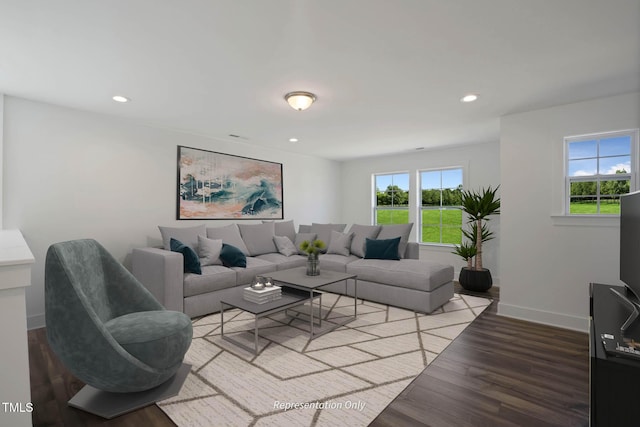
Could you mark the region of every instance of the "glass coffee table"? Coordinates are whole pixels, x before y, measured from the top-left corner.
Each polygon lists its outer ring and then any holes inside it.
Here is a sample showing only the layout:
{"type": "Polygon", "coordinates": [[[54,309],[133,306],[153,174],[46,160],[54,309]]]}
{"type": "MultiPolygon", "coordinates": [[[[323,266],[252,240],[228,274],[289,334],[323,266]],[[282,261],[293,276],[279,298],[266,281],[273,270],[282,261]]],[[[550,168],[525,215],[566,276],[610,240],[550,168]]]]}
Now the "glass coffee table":
{"type": "MultiPolygon", "coordinates": [[[[322,270],[318,276],[310,276],[306,275],[306,267],[299,267],[297,268],[277,271],[269,274],[272,280],[284,286],[306,292],[308,301],[310,306],[309,312],[310,322],[310,339],[314,339],[350,322],[356,319],[357,313],[357,274],[344,273],[327,270],[322,270]],[[314,330],[314,295],[318,293],[318,289],[328,285],[344,281],[345,285],[345,290],[344,294],[347,295],[347,280],[354,280],[354,310],[353,315],[340,322],[335,322],[334,326],[316,333],[314,330]]],[[[321,323],[321,299],[318,308],[318,318],[321,323]]]]}
{"type": "Polygon", "coordinates": [[[315,292],[310,294],[306,291],[293,288],[282,287],[280,299],[261,304],[255,303],[244,299],[243,294],[245,288],[241,286],[234,289],[232,295],[225,297],[221,302],[221,338],[258,355],[258,321],[260,318],[284,311],[290,308],[301,305],[318,298],[321,306],[321,292],[315,292]],[[225,306],[239,309],[254,315],[254,347],[253,349],[229,336],[224,334],[224,314],[225,306]]]}

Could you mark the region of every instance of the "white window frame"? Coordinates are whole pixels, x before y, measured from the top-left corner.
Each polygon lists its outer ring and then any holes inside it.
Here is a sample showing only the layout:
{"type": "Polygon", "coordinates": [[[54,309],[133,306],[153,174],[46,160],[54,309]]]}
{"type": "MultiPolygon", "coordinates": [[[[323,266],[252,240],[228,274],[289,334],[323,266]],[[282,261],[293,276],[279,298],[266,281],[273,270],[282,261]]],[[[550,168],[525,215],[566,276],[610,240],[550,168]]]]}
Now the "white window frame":
{"type": "MultiPolygon", "coordinates": [[[[628,130],[612,131],[564,137],[564,176],[565,180],[564,199],[564,215],[570,217],[592,217],[603,218],[619,216],[619,214],[607,214],[599,213],[600,207],[600,182],[604,181],[617,180],[621,178],[628,178],[630,182],[630,192],[635,192],[638,188],[638,153],[639,133],[638,129],[632,129],[628,130]],[[575,142],[586,141],[596,139],[605,139],[618,136],[629,136],[631,139],[631,146],[630,159],[631,171],[626,174],[600,174],[598,173],[594,175],[573,177],[569,177],[569,144],[575,142]],[[597,199],[598,213],[594,214],[574,214],[570,213],[571,204],[571,182],[591,182],[593,181],[597,182],[597,199]]],[[[599,144],[596,158],[597,162],[598,172],[600,159],[607,157],[599,155],[599,144]]]]}
{"type": "Polygon", "coordinates": [[[413,207],[411,201],[412,201],[411,194],[411,188],[407,189],[408,197],[408,203],[406,207],[400,207],[396,208],[392,207],[385,207],[379,208],[377,204],[377,195],[376,178],[380,176],[399,175],[406,175],[410,184],[411,182],[411,171],[398,171],[392,172],[376,173],[372,174],[372,219],[371,223],[374,225],[378,225],[377,222],[377,210],[390,210],[407,211],[409,216],[408,222],[411,222],[411,210],[413,207]]]}
{"type": "MultiPolygon", "coordinates": [[[[422,203],[422,172],[441,172],[449,170],[460,170],[462,173],[462,181],[461,183],[464,190],[465,186],[465,180],[466,172],[464,166],[449,166],[447,167],[442,167],[423,169],[419,169],[417,172],[417,196],[416,200],[417,204],[417,220],[416,222],[418,226],[417,235],[417,241],[423,245],[437,246],[454,247],[456,244],[446,243],[442,243],[442,230],[443,232],[442,216],[440,216],[440,242],[428,242],[422,241],[422,216],[423,210],[442,210],[442,199],[441,199],[439,208],[423,208],[422,203]]],[[[464,213],[459,227],[462,229],[464,224],[464,213]]],[[[440,190],[442,190],[442,179],[441,177],[440,190]]],[[[461,207],[453,209],[461,209],[461,207]]],[[[443,209],[447,211],[451,209],[443,209]]]]}

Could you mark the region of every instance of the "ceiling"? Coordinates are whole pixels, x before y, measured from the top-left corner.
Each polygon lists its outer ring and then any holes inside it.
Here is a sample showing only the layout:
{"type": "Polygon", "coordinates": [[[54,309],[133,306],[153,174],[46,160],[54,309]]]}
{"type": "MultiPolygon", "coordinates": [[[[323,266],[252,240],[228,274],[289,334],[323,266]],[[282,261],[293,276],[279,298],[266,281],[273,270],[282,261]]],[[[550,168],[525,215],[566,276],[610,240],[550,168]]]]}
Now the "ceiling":
{"type": "Polygon", "coordinates": [[[234,0],[159,1],[155,0],[0,0],[0,93],[129,119],[148,124],[232,141],[318,156],[337,160],[499,140],[499,119],[501,115],[640,90],[640,0],[234,0]],[[312,91],[318,99],[307,111],[296,112],[282,99],[285,93],[297,90],[312,91]],[[478,93],[478,101],[464,105],[459,99],[467,93],[478,93]],[[132,100],[120,105],[110,99],[118,93],[132,100]]]}

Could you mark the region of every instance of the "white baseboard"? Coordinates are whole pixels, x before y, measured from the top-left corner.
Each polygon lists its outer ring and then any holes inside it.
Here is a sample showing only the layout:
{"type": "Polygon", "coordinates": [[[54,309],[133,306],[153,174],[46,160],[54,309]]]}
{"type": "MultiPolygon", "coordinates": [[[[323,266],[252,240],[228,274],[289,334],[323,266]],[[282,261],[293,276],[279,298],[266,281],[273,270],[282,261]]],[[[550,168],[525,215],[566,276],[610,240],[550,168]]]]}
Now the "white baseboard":
{"type": "Polygon", "coordinates": [[[46,326],[45,325],[45,313],[37,315],[27,317],[27,328],[28,330],[41,328],[46,326]]]}
{"type": "Polygon", "coordinates": [[[498,304],[498,315],[553,326],[587,333],[589,329],[589,319],[585,317],[574,316],[553,312],[541,310],[537,310],[525,307],[507,304],[500,302],[498,304]]]}

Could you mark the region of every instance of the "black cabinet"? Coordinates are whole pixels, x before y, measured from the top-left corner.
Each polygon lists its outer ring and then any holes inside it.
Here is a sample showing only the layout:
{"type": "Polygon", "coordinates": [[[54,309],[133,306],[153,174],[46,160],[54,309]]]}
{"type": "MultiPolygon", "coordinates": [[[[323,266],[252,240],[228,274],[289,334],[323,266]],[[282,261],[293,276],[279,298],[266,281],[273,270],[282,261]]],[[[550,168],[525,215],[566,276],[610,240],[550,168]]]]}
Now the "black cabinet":
{"type": "MultiPolygon", "coordinates": [[[[640,426],[640,359],[618,356],[606,353],[601,338],[603,334],[614,335],[613,339],[622,341],[620,327],[630,314],[630,310],[609,288],[614,288],[623,294],[627,293],[623,287],[599,284],[592,284],[590,294],[590,384],[591,426],[599,427],[610,426],[640,426]]],[[[640,341],[640,320],[629,328],[627,335],[633,337],[636,341],[640,341]]]]}

